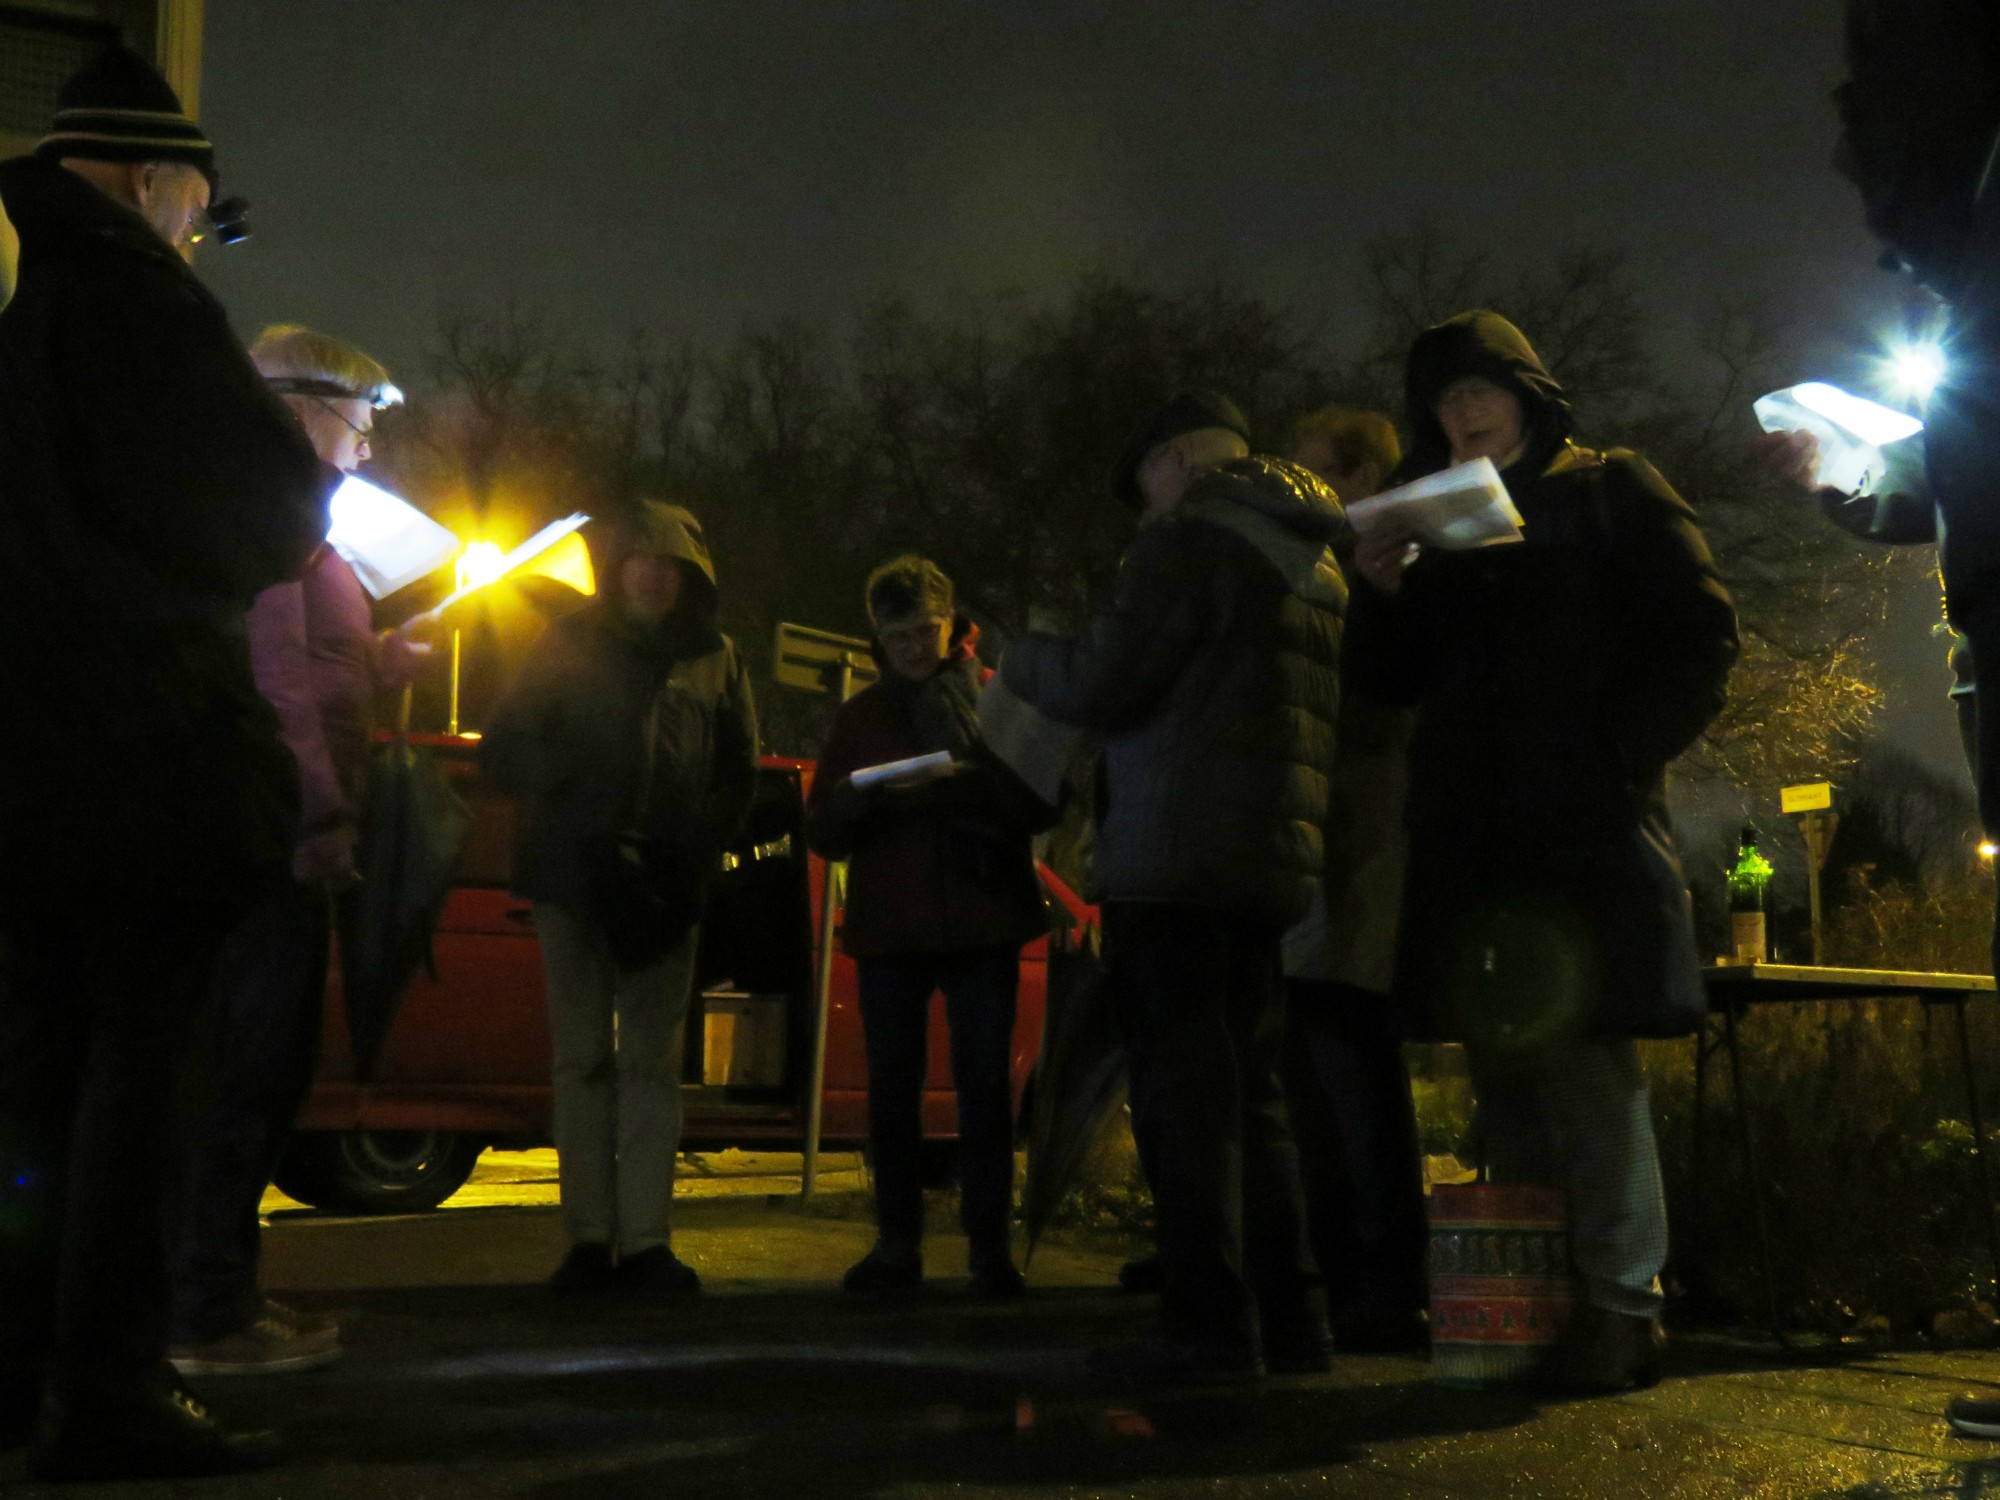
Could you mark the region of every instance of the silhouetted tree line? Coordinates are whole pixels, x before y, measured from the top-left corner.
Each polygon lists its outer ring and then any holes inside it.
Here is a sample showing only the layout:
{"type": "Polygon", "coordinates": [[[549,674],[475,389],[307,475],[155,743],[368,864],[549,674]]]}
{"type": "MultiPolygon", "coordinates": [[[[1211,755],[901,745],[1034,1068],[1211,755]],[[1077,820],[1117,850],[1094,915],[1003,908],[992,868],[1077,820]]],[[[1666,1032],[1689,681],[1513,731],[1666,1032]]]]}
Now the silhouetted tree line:
{"type": "MultiPolygon", "coordinates": [[[[1281,450],[1297,416],[1332,399],[1399,412],[1401,355],[1418,329],[1466,306],[1496,306],[1526,329],[1576,400],[1582,440],[1643,450],[1696,506],[1743,611],[1747,647],[1730,709],[1685,769],[1766,790],[1850,764],[1877,699],[1865,635],[1880,618],[1892,568],[1926,564],[1866,551],[1820,522],[1810,503],[1760,472],[1747,454],[1751,398],[1793,376],[1778,366],[1779,330],[1753,306],[1722,307],[1698,327],[1661,327],[1616,252],[1580,247],[1528,266],[1509,266],[1430,231],[1372,244],[1364,255],[1368,316],[1344,345],[1219,276],[1174,289],[1095,272],[1047,301],[1009,295],[933,311],[890,299],[837,324],[787,320],[748,328],[718,348],[643,329],[615,352],[583,348],[519,307],[442,319],[428,387],[383,425],[382,463],[399,487],[456,529],[512,539],[575,507],[609,520],[642,493],[688,503],[707,523],[723,577],[724,621],[766,673],[772,628],[781,618],[861,634],[860,583],[873,562],[904,547],[929,552],[955,577],[992,640],[1032,623],[1073,621],[1116,560],[1130,520],[1108,497],[1104,478],[1128,429],[1168,391],[1203,384],[1233,392],[1258,424],[1260,445],[1281,450]]],[[[468,672],[468,721],[475,720],[516,641],[532,628],[498,603],[477,623],[468,672]]],[[[826,706],[766,688],[767,721],[774,748],[809,753],[826,706]]]]}

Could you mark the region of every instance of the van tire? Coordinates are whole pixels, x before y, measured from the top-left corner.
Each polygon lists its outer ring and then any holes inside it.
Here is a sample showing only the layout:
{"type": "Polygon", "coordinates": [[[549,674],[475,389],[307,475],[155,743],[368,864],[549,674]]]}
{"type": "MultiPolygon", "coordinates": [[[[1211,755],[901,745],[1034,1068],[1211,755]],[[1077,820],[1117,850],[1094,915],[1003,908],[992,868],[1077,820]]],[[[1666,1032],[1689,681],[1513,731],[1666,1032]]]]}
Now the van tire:
{"type": "Polygon", "coordinates": [[[484,1146],[477,1138],[453,1131],[388,1131],[358,1130],[342,1132],[301,1132],[294,1135],[274,1177],[275,1185],[288,1196],[327,1213],[360,1215],[422,1212],[434,1209],[459,1190],[469,1178],[484,1146]]]}

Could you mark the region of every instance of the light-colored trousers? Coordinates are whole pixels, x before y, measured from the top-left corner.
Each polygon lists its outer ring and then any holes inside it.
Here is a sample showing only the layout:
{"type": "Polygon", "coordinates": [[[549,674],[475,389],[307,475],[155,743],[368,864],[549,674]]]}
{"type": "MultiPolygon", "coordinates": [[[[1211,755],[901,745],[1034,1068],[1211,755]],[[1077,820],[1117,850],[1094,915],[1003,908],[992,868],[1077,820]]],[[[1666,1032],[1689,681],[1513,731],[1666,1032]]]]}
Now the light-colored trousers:
{"type": "Polygon", "coordinates": [[[1622,1038],[1596,1038],[1557,1043],[1520,1056],[1467,1046],[1467,1056],[1487,1165],[1494,1181],[1556,1186],[1566,1194],[1573,1264],[1585,1281],[1588,1302],[1609,1311],[1648,1316],[1658,1314],[1662,1299],[1658,1278],[1668,1251],[1667,1212],[1646,1084],[1634,1041],[1622,1038]]]}
{"type": "Polygon", "coordinates": [[[598,924],[576,907],[535,901],[534,918],[544,965],[552,1029],[555,1133],[559,1158],[561,1207],[571,1242],[604,1244],[626,1257],[669,1242],[671,1199],[683,1118],[681,1090],[683,1030],[691,999],[698,928],[661,959],[641,970],[620,973],[598,924]]]}

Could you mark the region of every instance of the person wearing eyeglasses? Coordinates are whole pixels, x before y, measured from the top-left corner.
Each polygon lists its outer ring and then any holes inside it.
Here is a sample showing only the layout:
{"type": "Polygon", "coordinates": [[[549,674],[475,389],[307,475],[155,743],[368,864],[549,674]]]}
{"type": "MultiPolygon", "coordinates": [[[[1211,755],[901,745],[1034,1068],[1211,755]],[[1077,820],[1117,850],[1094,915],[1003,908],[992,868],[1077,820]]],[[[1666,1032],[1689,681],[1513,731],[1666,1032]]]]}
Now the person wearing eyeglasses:
{"type": "Polygon", "coordinates": [[[242,616],[263,589],[302,575],[326,536],[335,472],[263,381],[189,259],[216,190],[216,149],[155,68],[127,48],[110,46],[63,85],[52,125],[33,153],[0,163],[0,201],[20,240],[19,282],[0,316],[0,494],[5,496],[0,572],[0,693],[8,723],[0,744],[0,1288],[0,1449],[30,1443],[29,1472],[42,1481],[180,1477],[244,1470],[279,1456],[274,1434],[231,1430],[206,1409],[168,1365],[168,1209],[180,1146],[177,1106],[185,1062],[225,936],[287,871],[298,833],[298,771],[252,673],[242,616]]]}
{"type": "MultiPolygon", "coordinates": [[[[428,647],[372,628],[370,601],[351,565],[326,546],[300,581],[277,584],[259,594],[245,620],[256,686],[274,709],[300,775],[303,823],[287,880],[275,882],[226,942],[208,1016],[206,1089],[187,1167],[175,1263],[172,1362],[181,1375],[272,1374],[314,1368],[340,1356],[339,1328],[333,1321],[287,1308],[259,1290],[259,1206],[315,1073],[335,901],[359,883],[354,851],[373,704],[381,693],[410,681],[428,647]]],[[[374,412],[400,398],[382,366],[354,346],[306,327],[267,328],[250,349],[252,362],[302,425],[323,462],[349,473],[369,459],[374,412]]]]}

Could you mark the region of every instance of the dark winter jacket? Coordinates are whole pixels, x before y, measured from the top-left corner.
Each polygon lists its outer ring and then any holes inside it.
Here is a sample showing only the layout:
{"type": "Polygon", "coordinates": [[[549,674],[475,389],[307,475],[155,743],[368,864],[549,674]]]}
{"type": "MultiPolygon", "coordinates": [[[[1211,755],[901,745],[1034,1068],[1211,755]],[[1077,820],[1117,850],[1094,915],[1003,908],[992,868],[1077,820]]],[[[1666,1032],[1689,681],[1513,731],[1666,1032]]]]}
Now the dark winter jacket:
{"type": "Polygon", "coordinates": [[[1339,706],[1339,656],[1346,587],[1329,545],[1346,525],[1337,498],[1316,476],[1292,464],[1260,457],[1233,462],[1199,479],[1173,513],[1144,527],[1126,552],[1109,597],[1080,636],[1070,638],[1030,633],[1010,645],[1001,668],[1007,687],[1054,719],[1104,736],[1107,802],[1101,809],[1091,888],[1100,900],[1188,902],[1285,926],[1304,915],[1323,860],[1322,833],[1339,706]]]}
{"type": "Polygon", "coordinates": [[[838,709],[817,765],[806,817],[807,843],[825,858],[849,861],[843,948],[856,957],[1014,947],[1047,932],[1049,926],[1029,837],[1054,822],[1055,812],[985,750],[977,736],[977,694],[988,674],[977,663],[962,616],[952,656],[931,679],[916,683],[891,671],[838,709]],[[881,788],[858,792],[841,784],[855,769],[948,749],[970,768],[950,777],[908,789],[881,788]]]}
{"type": "Polygon", "coordinates": [[[1951,316],[1944,342],[1950,353],[1946,377],[1926,407],[1925,450],[1930,488],[1937,505],[1948,611],[1958,628],[1992,635],[2000,610],[2000,326],[2000,12],[1987,0],[1849,0],[1846,37],[1848,78],[1835,96],[1843,125],[1837,163],[1860,191],[1868,224],[1918,279],[1949,299],[1951,316]]]}
{"type": "Polygon", "coordinates": [[[1630,451],[1594,452],[1569,442],[1567,405],[1519,332],[1493,313],[1455,318],[1420,337],[1408,362],[1413,463],[1440,466],[1448,457],[1433,405],[1446,384],[1469,373],[1500,379],[1522,397],[1532,436],[1523,457],[1502,475],[1525,524],[1521,543],[1458,552],[1426,550],[1408,570],[1394,599],[1364,586],[1353,601],[1347,666],[1356,691],[1417,706],[1408,808],[1411,842],[1396,993],[1416,1032],[1522,1042],[1567,1029],[1673,1035],[1694,1026],[1701,1004],[1686,890],[1666,828],[1664,771],[1719,712],[1738,645],[1735,614],[1690,510],[1654,469],[1630,451]]]}
{"type": "Polygon", "coordinates": [[[299,422],[263,385],[213,296],[145,222],[63,167],[32,157],[0,163],[0,198],[21,239],[18,287],[0,317],[0,611],[9,648],[0,655],[0,696],[8,705],[8,733],[0,738],[0,898],[74,897],[79,880],[103,897],[118,891],[221,902],[289,857],[299,816],[296,768],[252,679],[242,617],[260,590],[302,573],[328,529],[327,501],[338,475],[320,462],[299,422]]]}
{"type": "Polygon", "coordinates": [[[599,600],[547,627],[484,733],[481,766],[496,784],[528,800],[517,846],[512,888],[525,898],[591,907],[608,846],[627,829],[650,835],[685,872],[705,878],[749,812],[758,758],[755,710],[748,677],[734,642],[716,629],[714,569],[696,522],[680,509],[646,501],[646,536],[626,539],[605,571],[606,588],[599,600]],[[629,621],[616,583],[624,557],[638,545],[673,552],[686,566],[679,606],[659,627],[644,628],[629,621]]]}

